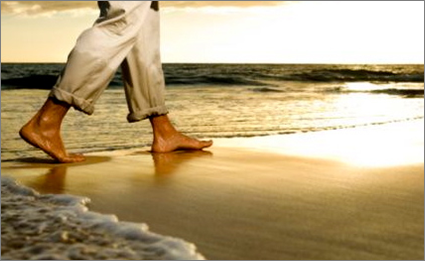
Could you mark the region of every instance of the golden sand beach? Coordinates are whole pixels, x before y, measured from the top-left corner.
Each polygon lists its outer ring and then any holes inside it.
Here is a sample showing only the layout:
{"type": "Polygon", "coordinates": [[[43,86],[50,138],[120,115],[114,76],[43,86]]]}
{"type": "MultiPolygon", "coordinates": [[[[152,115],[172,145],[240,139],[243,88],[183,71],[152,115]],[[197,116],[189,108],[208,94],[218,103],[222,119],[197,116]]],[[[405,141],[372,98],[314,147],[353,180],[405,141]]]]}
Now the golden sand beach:
{"type": "Polygon", "coordinates": [[[227,139],[217,139],[214,146],[206,151],[178,152],[163,154],[150,154],[147,148],[89,154],[87,162],[75,164],[54,164],[49,159],[34,158],[2,163],[2,175],[11,177],[41,193],[64,193],[91,198],[90,210],[107,214],[114,214],[121,220],[148,224],[151,231],[184,239],[195,244],[200,252],[209,259],[424,259],[424,137],[424,120],[414,122],[291,135],[227,139]]]}

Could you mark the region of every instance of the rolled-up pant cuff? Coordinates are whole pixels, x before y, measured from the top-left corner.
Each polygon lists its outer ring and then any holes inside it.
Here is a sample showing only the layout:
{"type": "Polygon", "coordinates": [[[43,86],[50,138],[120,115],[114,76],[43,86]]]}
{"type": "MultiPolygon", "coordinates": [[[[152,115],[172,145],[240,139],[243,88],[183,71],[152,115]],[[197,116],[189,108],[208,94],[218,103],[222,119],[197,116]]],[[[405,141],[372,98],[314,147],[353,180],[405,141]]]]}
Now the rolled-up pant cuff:
{"type": "Polygon", "coordinates": [[[148,118],[153,116],[157,116],[164,115],[168,114],[168,111],[166,107],[164,106],[160,106],[152,108],[151,108],[130,113],[127,117],[128,122],[137,122],[148,118]]]}
{"type": "Polygon", "coordinates": [[[94,109],[93,101],[83,99],[83,98],[75,96],[74,94],[68,92],[58,88],[54,87],[49,94],[49,97],[51,97],[63,102],[67,103],[74,107],[76,109],[85,113],[89,115],[93,115],[94,109]]]}

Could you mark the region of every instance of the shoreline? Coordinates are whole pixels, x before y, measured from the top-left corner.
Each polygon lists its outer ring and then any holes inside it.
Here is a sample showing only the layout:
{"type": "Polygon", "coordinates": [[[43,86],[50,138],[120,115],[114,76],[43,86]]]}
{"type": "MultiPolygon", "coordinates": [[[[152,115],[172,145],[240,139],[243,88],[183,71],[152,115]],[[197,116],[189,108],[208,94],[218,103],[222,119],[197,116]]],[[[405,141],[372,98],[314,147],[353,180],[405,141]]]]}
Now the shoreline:
{"type": "Polygon", "coordinates": [[[246,138],[224,138],[214,140],[216,145],[224,147],[239,147],[257,151],[261,151],[275,153],[283,155],[333,160],[356,166],[373,167],[394,166],[424,163],[424,134],[425,118],[413,120],[355,127],[293,134],[287,135],[275,135],[246,138]],[[365,153],[365,147],[367,147],[367,153],[365,153]],[[357,152],[362,152],[362,154],[357,154],[357,152]]]}
{"type": "Polygon", "coordinates": [[[181,238],[195,244],[199,252],[208,259],[423,259],[424,204],[423,119],[412,122],[289,135],[247,138],[215,139],[212,149],[204,151],[152,154],[143,149],[94,153],[88,154],[88,162],[76,164],[52,164],[47,161],[34,159],[25,161],[2,162],[2,173],[41,193],[70,194],[91,198],[90,211],[117,215],[119,220],[147,224],[154,233],[181,238]]]}

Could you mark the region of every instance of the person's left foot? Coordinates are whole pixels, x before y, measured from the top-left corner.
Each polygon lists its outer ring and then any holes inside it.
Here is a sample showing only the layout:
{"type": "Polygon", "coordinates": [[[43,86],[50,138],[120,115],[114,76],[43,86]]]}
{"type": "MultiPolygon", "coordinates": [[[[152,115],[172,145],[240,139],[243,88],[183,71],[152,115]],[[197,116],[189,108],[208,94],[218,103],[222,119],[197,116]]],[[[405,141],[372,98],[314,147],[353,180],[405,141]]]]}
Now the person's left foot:
{"type": "Polygon", "coordinates": [[[53,128],[51,129],[44,129],[37,123],[35,119],[33,119],[22,127],[19,133],[22,139],[31,145],[43,151],[50,156],[56,160],[61,163],[68,163],[81,162],[85,160],[84,156],[80,154],[68,154],[65,149],[58,129],[53,128]]]}
{"type": "Polygon", "coordinates": [[[42,107],[31,120],[22,127],[19,133],[22,139],[31,145],[43,151],[56,160],[62,163],[68,163],[81,162],[85,160],[85,156],[78,154],[68,154],[63,143],[60,132],[61,125],[62,121],[71,106],[68,104],[49,98],[42,107]]]}

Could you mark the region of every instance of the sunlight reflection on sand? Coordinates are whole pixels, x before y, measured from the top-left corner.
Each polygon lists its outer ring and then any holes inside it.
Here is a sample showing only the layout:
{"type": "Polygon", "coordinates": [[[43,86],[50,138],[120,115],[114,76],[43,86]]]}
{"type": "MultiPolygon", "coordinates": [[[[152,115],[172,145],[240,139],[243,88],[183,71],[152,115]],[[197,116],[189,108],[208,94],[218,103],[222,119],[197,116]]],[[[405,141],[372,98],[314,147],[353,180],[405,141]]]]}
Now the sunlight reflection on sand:
{"type": "Polygon", "coordinates": [[[258,149],[260,148],[269,151],[285,154],[335,159],[353,165],[369,167],[381,167],[424,163],[424,119],[418,121],[355,128],[338,130],[308,133],[293,135],[273,136],[259,137],[248,139],[215,140],[215,144],[221,146],[239,146],[258,149]]]}

